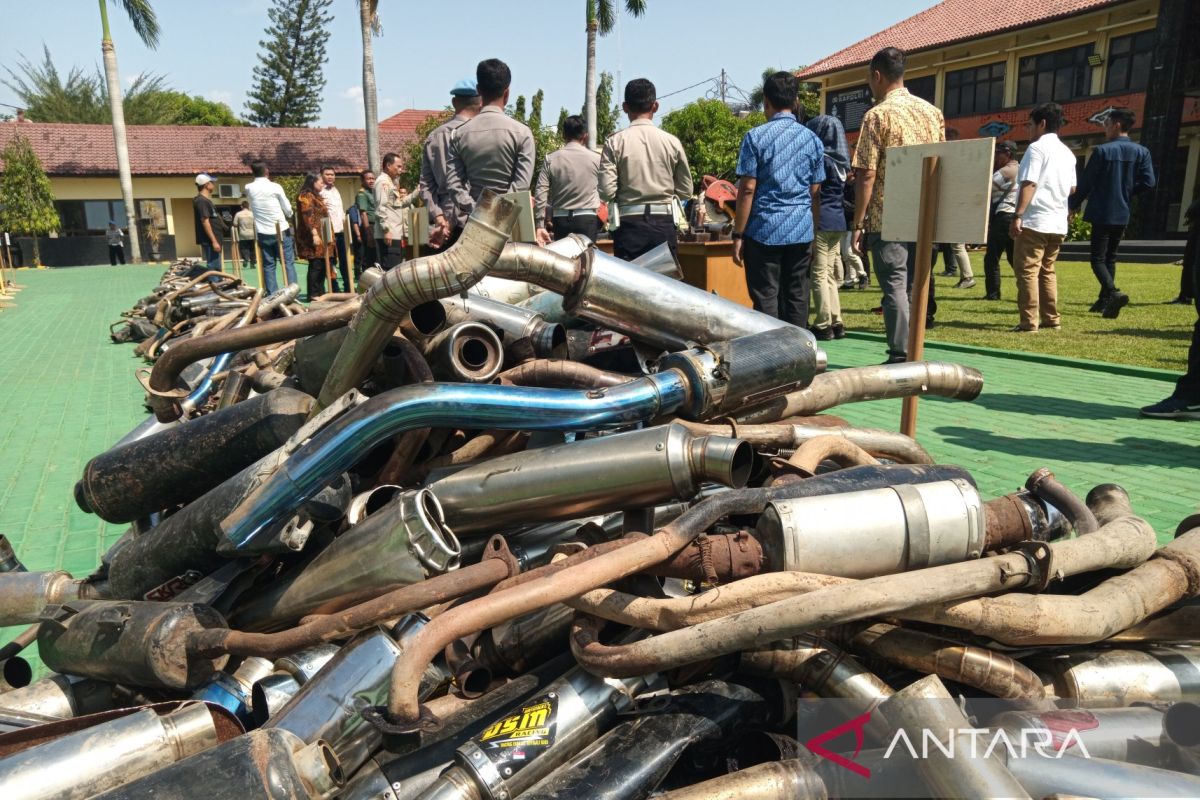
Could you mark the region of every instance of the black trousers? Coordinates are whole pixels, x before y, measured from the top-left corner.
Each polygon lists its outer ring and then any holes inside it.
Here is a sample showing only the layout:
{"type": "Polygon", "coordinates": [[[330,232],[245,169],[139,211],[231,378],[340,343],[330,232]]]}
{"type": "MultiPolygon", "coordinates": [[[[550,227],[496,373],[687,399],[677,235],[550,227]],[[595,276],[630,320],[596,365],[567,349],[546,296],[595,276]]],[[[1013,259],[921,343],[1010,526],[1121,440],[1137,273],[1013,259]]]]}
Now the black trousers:
{"type": "Polygon", "coordinates": [[[1011,267],[1013,263],[1013,241],[1010,235],[1010,227],[1015,214],[1006,212],[999,212],[992,215],[989,225],[984,263],[986,298],[1001,299],[1001,285],[1000,258],[1003,253],[1011,267]]]}
{"type": "MultiPolygon", "coordinates": [[[[1192,299],[1197,312],[1197,320],[1194,326],[1188,354],[1187,372],[1178,380],[1173,395],[1192,403],[1200,403],[1200,296],[1193,291],[1192,299]]],[[[1192,287],[1200,286],[1200,258],[1192,258],[1190,264],[1185,257],[1185,271],[1190,273],[1192,287]]]]}
{"type": "Polygon", "coordinates": [[[336,292],[343,291],[348,292],[350,287],[349,268],[349,261],[346,247],[345,232],[335,233],[335,249],[330,259],[332,267],[336,268],[331,291],[336,292]],[[336,277],[340,273],[342,285],[338,285],[336,277]]]}
{"type": "MultiPolygon", "coordinates": [[[[911,297],[915,274],[916,245],[911,242],[908,247],[908,253],[906,283],[908,297],[911,306],[911,297]]],[[[926,321],[927,325],[934,320],[937,312],[936,289],[936,282],[931,273],[928,287],[926,321]]],[[[930,273],[935,265],[935,255],[931,253],[930,273]]]]}
{"type": "Polygon", "coordinates": [[[762,244],[748,237],[744,241],[744,261],[748,292],[756,310],[803,328],[808,328],[810,284],[811,243],[805,243],[775,246],[762,244]]]}
{"type": "MultiPolygon", "coordinates": [[[[309,259],[306,278],[307,295],[310,301],[326,293],[326,264],[324,258],[319,259],[309,259]]],[[[332,257],[329,264],[332,270],[332,257]]]]}
{"type": "Polygon", "coordinates": [[[385,240],[381,238],[376,238],[375,242],[377,254],[377,262],[385,270],[393,268],[403,262],[403,249],[400,241],[394,239],[391,245],[388,245],[385,240]]]}
{"type": "Polygon", "coordinates": [[[255,251],[255,242],[252,238],[248,240],[239,240],[237,244],[240,258],[242,260],[244,268],[247,267],[253,270],[257,268],[257,259],[255,251]]]}
{"type": "Polygon", "coordinates": [[[1196,297],[1195,272],[1200,255],[1200,223],[1197,223],[1190,229],[1186,243],[1180,282],[1179,298],[1190,301],[1196,297]]]}
{"type": "Polygon", "coordinates": [[[374,265],[377,261],[375,242],[374,238],[360,238],[355,241],[354,268],[354,272],[356,279],[360,276],[364,270],[374,265]]]}
{"type": "Polygon", "coordinates": [[[110,261],[110,265],[125,264],[123,245],[109,245],[108,249],[110,261]]]}
{"type": "Polygon", "coordinates": [[[1105,225],[1093,224],[1090,242],[1090,258],[1092,271],[1100,285],[1099,299],[1104,299],[1117,290],[1115,284],[1117,251],[1125,231],[1125,225],[1105,225]]]}
{"type": "Polygon", "coordinates": [[[614,256],[626,260],[632,260],[656,247],[662,243],[667,242],[673,254],[677,256],[677,232],[672,215],[650,215],[645,213],[621,217],[619,227],[613,234],[614,256]]]}
{"type": "Polygon", "coordinates": [[[594,242],[598,237],[600,229],[599,217],[594,214],[588,214],[569,217],[554,217],[552,234],[555,241],[562,239],[574,233],[582,235],[594,242]]]}

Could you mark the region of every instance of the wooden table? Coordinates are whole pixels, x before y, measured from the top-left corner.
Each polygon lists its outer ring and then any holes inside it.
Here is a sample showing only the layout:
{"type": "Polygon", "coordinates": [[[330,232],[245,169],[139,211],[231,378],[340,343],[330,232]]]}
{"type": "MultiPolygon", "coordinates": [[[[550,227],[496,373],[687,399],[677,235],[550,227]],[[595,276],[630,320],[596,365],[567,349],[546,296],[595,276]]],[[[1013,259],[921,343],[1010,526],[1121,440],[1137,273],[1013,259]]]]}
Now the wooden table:
{"type": "MultiPolygon", "coordinates": [[[[732,239],[714,242],[679,242],[677,251],[679,263],[686,283],[748,307],[753,307],[747,291],[744,270],[732,262],[732,239]]],[[[603,238],[597,246],[605,252],[612,254],[612,240],[603,238]]]]}

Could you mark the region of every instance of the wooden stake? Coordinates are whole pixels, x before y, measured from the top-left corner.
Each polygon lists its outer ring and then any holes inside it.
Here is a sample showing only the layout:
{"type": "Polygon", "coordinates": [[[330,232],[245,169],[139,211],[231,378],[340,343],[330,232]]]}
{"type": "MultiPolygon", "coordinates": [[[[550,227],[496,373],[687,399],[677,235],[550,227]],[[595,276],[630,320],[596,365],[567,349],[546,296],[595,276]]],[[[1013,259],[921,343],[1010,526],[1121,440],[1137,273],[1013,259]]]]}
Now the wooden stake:
{"type": "Polygon", "coordinates": [[[232,234],[232,257],[233,271],[236,278],[241,279],[242,275],[240,253],[240,240],[237,229],[235,224],[232,234]]]}
{"type": "MultiPolygon", "coordinates": [[[[923,159],[921,180],[918,231],[910,307],[910,325],[907,348],[907,361],[914,362],[922,360],[925,334],[925,320],[928,308],[928,292],[932,268],[932,251],[938,211],[939,183],[939,156],[928,156],[923,159]]],[[[906,436],[915,437],[919,396],[910,396],[903,399],[900,431],[906,436]]]]}
{"type": "Polygon", "coordinates": [[[332,269],[329,255],[333,237],[331,219],[327,217],[322,219],[321,228],[321,233],[322,245],[326,277],[328,282],[328,289],[331,293],[334,289],[335,283],[334,274],[332,269]]]}
{"type": "MultiPolygon", "coordinates": [[[[278,261],[277,266],[282,265],[284,270],[285,281],[287,276],[286,264],[285,260],[284,249],[282,242],[282,233],[280,223],[276,221],[275,225],[276,237],[276,244],[278,252],[278,261]]],[[[278,272],[273,270],[275,277],[278,277],[278,272]]]]}
{"type": "Polygon", "coordinates": [[[255,229],[254,245],[257,269],[258,287],[265,292],[264,270],[261,246],[255,229]]]}
{"type": "Polygon", "coordinates": [[[7,233],[0,234],[0,300],[11,300],[11,295],[8,290],[8,286],[9,280],[6,276],[10,255],[7,242],[8,238],[7,233]]]}
{"type": "Polygon", "coordinates": [[[351,293],[356,293],[356,283],[355,270],[357,265],[357,261],[354,257],[354,231],[348,212],[344,224],[346,248],[346,257],[349,263],[346,264],[346,274],[348,277],[349,283],[347,291],[351,293]]]}

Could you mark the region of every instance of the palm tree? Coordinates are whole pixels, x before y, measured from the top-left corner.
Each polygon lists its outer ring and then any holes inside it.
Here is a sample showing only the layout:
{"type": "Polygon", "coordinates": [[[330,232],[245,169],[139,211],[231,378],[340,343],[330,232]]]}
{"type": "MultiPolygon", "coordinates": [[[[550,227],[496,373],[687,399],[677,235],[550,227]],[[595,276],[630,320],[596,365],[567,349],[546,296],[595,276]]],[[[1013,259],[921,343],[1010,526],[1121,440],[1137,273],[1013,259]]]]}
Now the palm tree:
{"type": "Polygon", "coordinates": [[[363,95],[368,163],[369,168],[377,174],[381,168],[381,159],[379,142],[377,96],[374,66],[372,37],[382,32],[377,12],[378,0],[358,0],[363,52],[363,95]]]}
{"type": "MultiPolygon", "coordinates": [[[[597,147],[596,97],[597,92],[596,51],[597,34],[606,35],[612,30],[616,20],[616,12],[614,0],[586,0],[587,26],[587,49],[585,103],[588,128],[588,142],[591,147],[597,147]]],[[[625,10],[636,18],[642,16],[646,10],[646,0],[625,0],[625,10]]]]}
{"type": "MultiPolygon", "coordinates": [[[[120,80],[114,44],[111,38],[107,10],[108,0],[99,0],[103,34],[102,43],[102,53],[111,114],[121,193],[126,212],[126,219],[130,237],[130,262],[135,263],[141,260],[140,243],[137,233],[137,221],[133,195],[120,80]]],[[[153,50],[157,47],[160,30],[156,16],[149,0],[120,0],[120,4],[128,16],[136,33],[145,45],[153,50]]]]}

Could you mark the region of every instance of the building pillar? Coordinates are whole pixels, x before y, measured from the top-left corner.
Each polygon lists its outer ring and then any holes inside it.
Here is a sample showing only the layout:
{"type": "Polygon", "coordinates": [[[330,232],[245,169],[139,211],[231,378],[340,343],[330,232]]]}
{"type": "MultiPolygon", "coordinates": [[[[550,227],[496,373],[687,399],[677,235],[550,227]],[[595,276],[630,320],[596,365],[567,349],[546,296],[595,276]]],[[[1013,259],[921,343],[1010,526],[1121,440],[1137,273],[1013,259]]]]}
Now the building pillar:
{"type": "MultiPolygon", "coordinates": [[[[1192,0],[1160,0],[1155,39],[1140,142],[1151,151],[1156,174],[1163,175],[1170,166],[1179,141],[1189,58],[1185,45],[1200,39],[1200,5],[1192,0]]],[[[1169,208],[1174,199],[1161,190],[1150,194],[1136,223],[1136,235],[1142,238],[1160,237],[1167,231],[1169,208]]]]}
{"type": "Polygon", "coordinates": [[[1192,135],[1188,140],[1188,152],[1184,177],[1183,191],[1176,230],[1186,230],[1185,216],[1187,209],[1190,205],[1195,194],[1198,168],[1200,168],[1200,135],[1192,135]]]}

